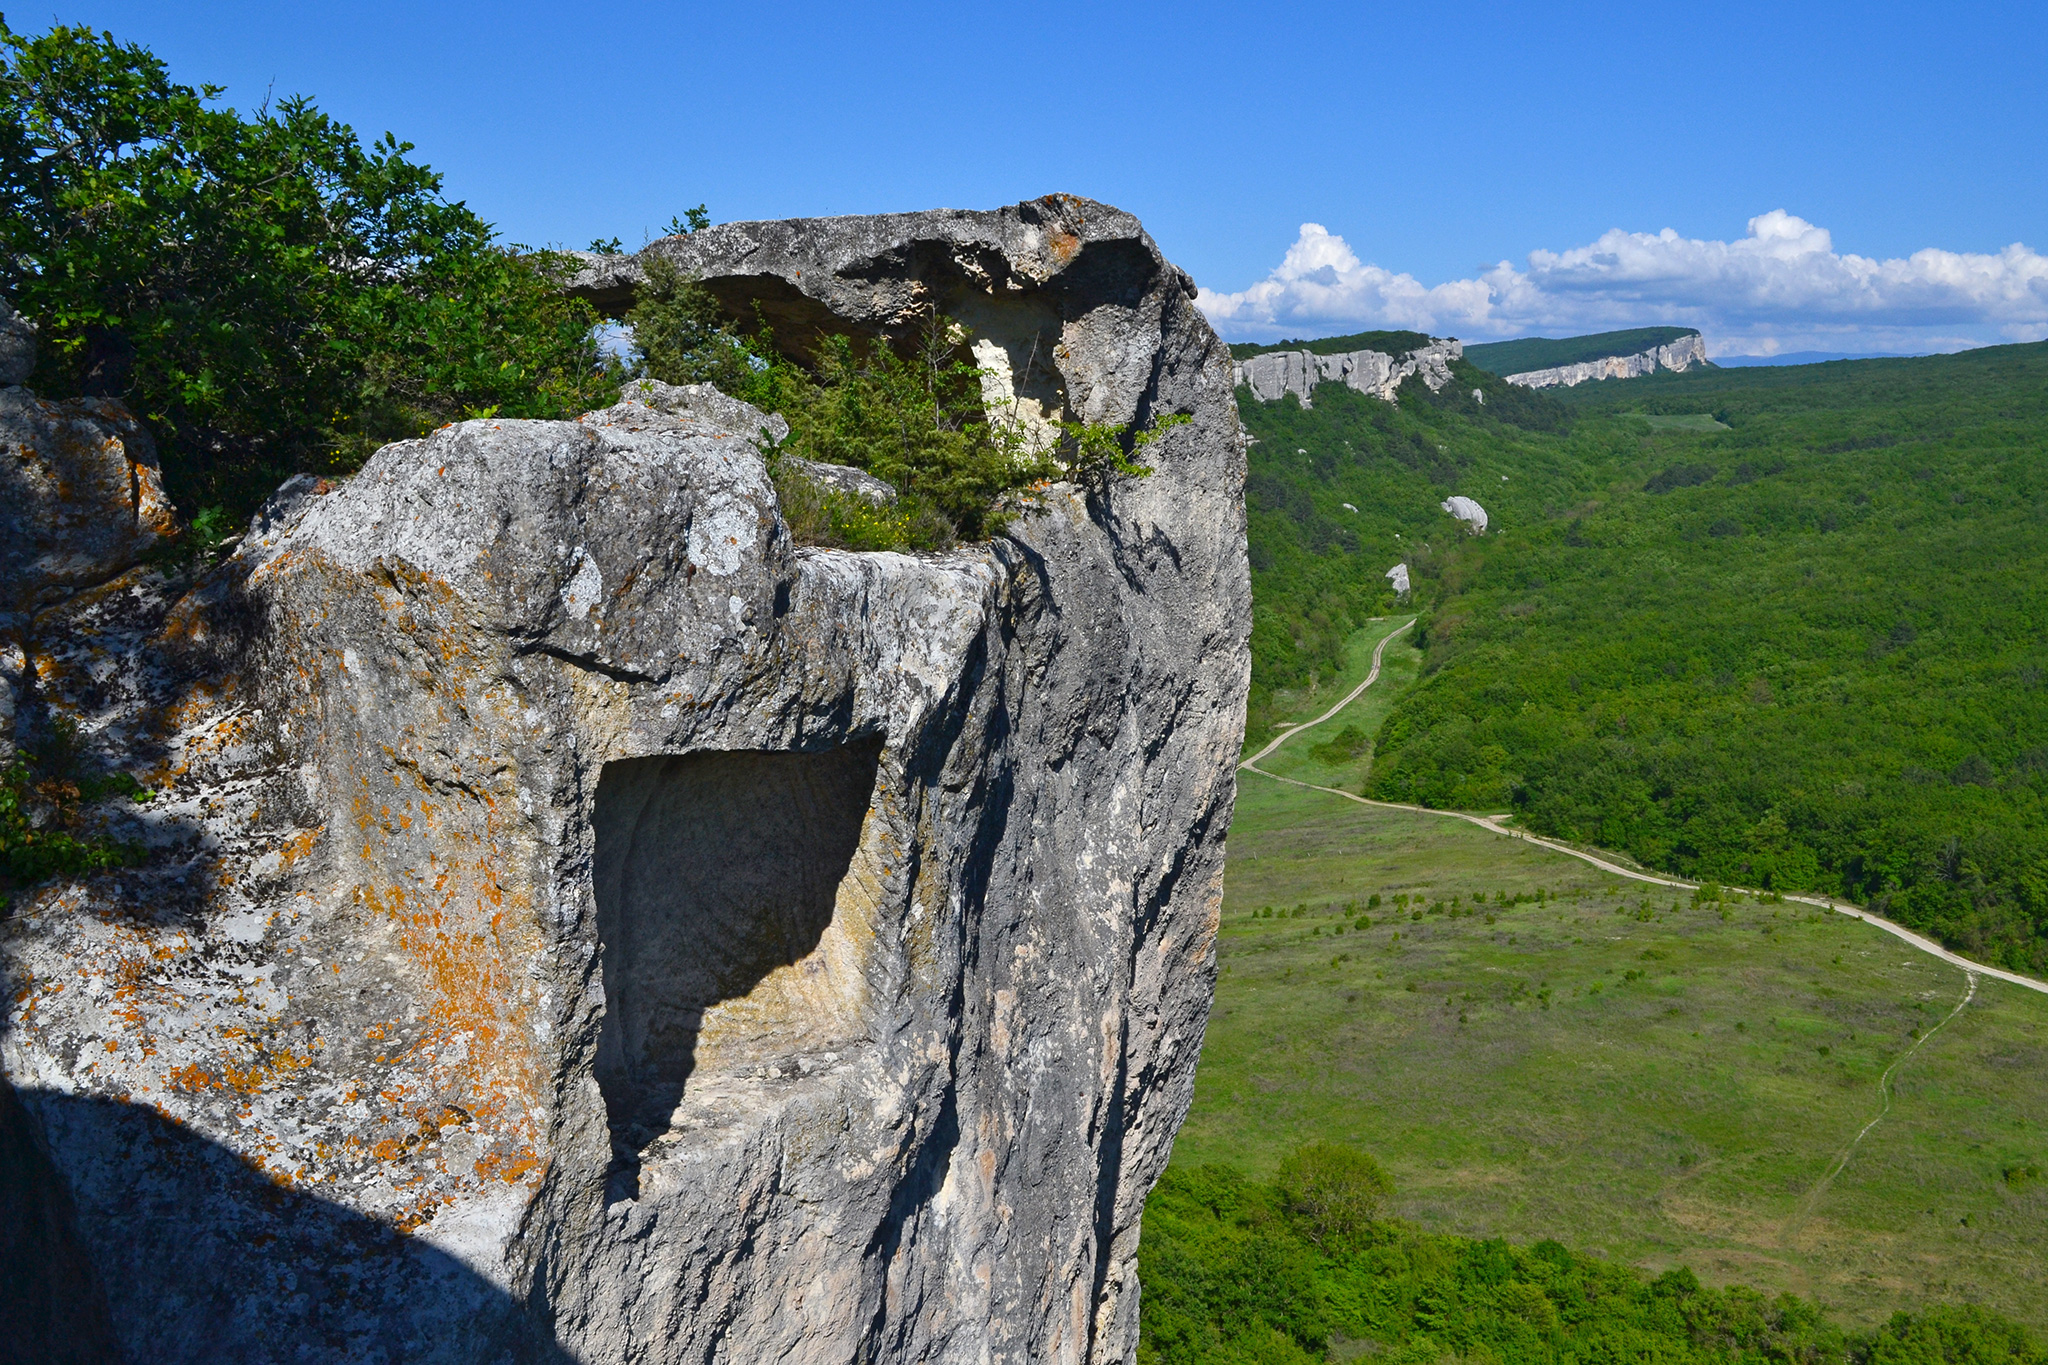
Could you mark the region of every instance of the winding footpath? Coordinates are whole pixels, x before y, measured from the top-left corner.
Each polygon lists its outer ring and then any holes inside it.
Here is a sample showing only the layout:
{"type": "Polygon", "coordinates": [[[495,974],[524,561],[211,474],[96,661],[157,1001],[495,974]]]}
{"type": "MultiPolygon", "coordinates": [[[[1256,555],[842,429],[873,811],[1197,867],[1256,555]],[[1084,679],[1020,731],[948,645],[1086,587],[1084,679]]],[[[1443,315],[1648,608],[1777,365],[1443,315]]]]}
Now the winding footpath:
{"type": "MultiPolygon", "coordinates": [[[[1952,952],[1899,924],[1834,899],[1802,895],[1784,895],[1782,900],[1819,907],[1856,918],[1966,973],[1965,993],[1952,1011],[1888,1066],[1879,1079],[1880,1109],[1842,1151],[1833,1165],[1806,1195],[1793,1221],[1795,1227],[1804,1224],[1866,1136],[1890,1112],[1892,1075],[1974,999],[1980,974],[2047,995],[2048,982],[2001,969],[1987,967],[1952,952]]],[[[1376,800],[1281,775],[1256,766],[1287,741],[1335,717],[1378,680],[1385,647],[1415,623],[1412,618],[1383,637],[1375,649],[1366,679],[1321,717],[1286,729],[1238,767],[1288,784],[1330,794],[1361,805],[1460,820],[1504,836],[1521,840],[1583,861],[1622,878],[1680,890],[1697,890],[1697,884],[1651,874],[1570,845],[1505,827],[1509,814],[1484,816],[1376,800]]],[[[1754,896],[1759,893],[1743,888],[1728,888],[1754,896]]]]}
{"type": "MultiPolygon", "coordinates": [[[[1383,654],[1388,644],[1414,624],[1413,618],[1384,636],[1374,650],[1370,672],[1359,685],[1320,717],[1286,730],[1250,758],[1239,763],[1239,771],[1251,771],[1280,782],[1322,792],[1366,806],[1460,820],[1504,836],[1517,839],[1590,863],[1602,870],[1627,879],[1682,890],[1697,890],[1696,883],[1655,875],[1575,847],[1505,826],[1508,814],[1483,816],[1400,803],[1385,802],[1284,776],[1256,766],[1283,744],[1334,717],[1360,696],[1379,678],[1383,654]]],[[[2048,982],[2006,970],[1989,967],[1959,955],[1901,925],[1834,898],[1784,894],[1783,901],[1820,907],[1860,920],[1905,942],[1910,946],[1973,975],[1981,975],[2048,995],[2048,982]]],[[[1757,896],[1753,889],[1730,887],[1731,891],[1757,896]]]]}
{"type": "Polygon", "coordinates": [[[1879,1112],[1856,1135],[1842,1152],[1834,1164],[1803,1200],[1796,1222],[1803,1224],[1832,1183],[1849,1161],[1866,1135],[1890,1112],[1892,1096],[1891,1081],[1894,1073],[1943,1027],[1957,1016],[1974,998],[1978,982],[1977,973],[1966,969],[1966,987],[1963,996],[1947,1016],[1914,1041],[1913,1045],[1893,1061],[1880,1076],[1879,1086],[1881,1105],[1879,1112]]]}

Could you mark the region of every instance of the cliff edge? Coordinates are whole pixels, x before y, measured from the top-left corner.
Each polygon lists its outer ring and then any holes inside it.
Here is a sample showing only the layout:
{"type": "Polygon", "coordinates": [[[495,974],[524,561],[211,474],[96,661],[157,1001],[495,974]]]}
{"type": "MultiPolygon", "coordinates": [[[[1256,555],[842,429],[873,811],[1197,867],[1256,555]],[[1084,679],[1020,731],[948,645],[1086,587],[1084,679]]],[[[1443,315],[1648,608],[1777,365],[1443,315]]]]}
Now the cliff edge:
{"type": "MultiPolygon", "coordinates": [[[[74,723],[84,764],[133,772],[160,795],[95,810],[100,829],[150,850],[142,866],[41,885],[0,926],[5,1073],[66,1193],[32,1235],[93,1273],[64,1280],[136,1361],[1126,1361],[1135,1353],[1139,1214],[1188,1103],[1212,986],[1223,855],[1249,675],[1243,457],[1228,354],[1193,306],[1193,288],[1128,214],[1057,196],[998,210],[726,225],[661,244],[735,311],[758,305],[793,348],[823,330],[901,337],[934,308],[971,326],[977,359],[1037,416],[1123,423],[1187,414],[1146,452],[1155,473],[1095,492],[1060,483],[1002,539],[937,555],[796,548],[752,439],[762,415],[624,400],[574,422],[473,420],[382,450],[346,484],[294,480],[269,502],[226,563],[190,582],[129,546],[18,593],[7,687],[23,749],[74,723]]],[[[153,515],[121,413],[87,413],[131,470],[123,526],[153,515]]],[[[634,258],[597,258],[578,286],[617,305],[638,282],[634,258]]]]}

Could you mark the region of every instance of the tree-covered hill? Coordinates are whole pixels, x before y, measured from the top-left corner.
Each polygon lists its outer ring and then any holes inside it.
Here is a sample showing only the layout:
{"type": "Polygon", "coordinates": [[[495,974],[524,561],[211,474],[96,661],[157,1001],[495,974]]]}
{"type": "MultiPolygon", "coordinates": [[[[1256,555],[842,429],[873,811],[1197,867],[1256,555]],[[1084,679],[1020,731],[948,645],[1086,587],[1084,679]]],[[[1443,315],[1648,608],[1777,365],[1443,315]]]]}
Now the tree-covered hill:
{"type": "Polygon", "coordinates": [[[1696,329],[1679,327],[1648,327],[1559,339],[1535,337],[1466,346],[1465,358],[1482,369],[1502,376],[1639,353],[1696,334],[1696,329]]]}
{"type": "Polygon", "coordinates": [[[1259,698],[1325,664],[1327,634],[1392,603],[1380,575],[1398,559],[1410,563],[1428,656],[1422,683],[1391,712],[1378,740],[1373,795],[1440,805],[1517,810],[1535,830],[1623,849],[1648,864],[1695,877],[1850,895],[1976,954],[2041,970],[2048,958],[2048,516],[2048,344],[1918,359],[1661,375],[1573,392],[1552,410],[1573,414],[1569,424],[1512,423],[1447,394],[1393,408],[1325,384],[1312,411],[1240,397],[1254,444],[1250,485],[1259,698]],[[1477,497],[1493,516],[1485,539],[1463,537],[1436,508],[1452,492],[1477,497]]]}
{"type": "Polygon", "coordinates": [[[1258,354],[1284,350],[1306,350],[1319,355],[1333,355],[1362,350],[1372,350],[1395,356],[1400,356],[1429,345],[1433,339],[1426,334],[1412,331],[1382,330],[1309,340],[1286,340],[1270,343],[1237,343],[1229,346],[1233,359],[1243,360],[1258,354]]]}
{"type": "Polygon", "coordinates": [[[1682,1268],[1652,1278],[1630,1267],[1577,1255],[1553,1240],[1526,1245],[1426,1233],[1402,1223],[1333,1219],[1306,1159],[1342,1154],[1312,1148],[1290,1164],[1277,1186],[1254,1183],[1221,1166],[1169,1172],[1148,1201],[1140,1260],[1142,1336],[1137,1359],[1145,1365],[1210,1365],[1374,1359],[1393,1365],[1432,1365],[1439,1361],[1577,1363],[1877,1365],[2042,1365],[2048,1354],[2027,1329],[1982,1308],[1946,1306],[1897,1315],[1869,1336],[1844,1332],[1819,1305],[1789,1294],[1771,1298],[1743,1287],[1707,1288],[1682,1268]]]}

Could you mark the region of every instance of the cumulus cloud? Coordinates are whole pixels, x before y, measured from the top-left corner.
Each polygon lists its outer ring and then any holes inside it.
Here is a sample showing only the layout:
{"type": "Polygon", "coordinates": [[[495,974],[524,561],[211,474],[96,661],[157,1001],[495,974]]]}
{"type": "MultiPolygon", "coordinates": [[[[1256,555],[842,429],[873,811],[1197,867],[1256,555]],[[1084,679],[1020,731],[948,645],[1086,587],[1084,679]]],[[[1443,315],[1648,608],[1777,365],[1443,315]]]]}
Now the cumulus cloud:
{"type": "Polygon", "coordinates": [[[1670,229],[1654,234],[1610,230],[1593,243],[1560,252],[1537,250],[1522,270],[1505,261],[1473,278],[1426,286],[1412,276],[1362,262],[1340,235],[1309,222],[1270,276],[1235,294],[1201,289],[1198,304],[1224,334],[1244,340],[1382,327],[1411,329],[1475,341],[1540,332],[1567,334],[1664,323],[1699,327],[1715,354],[1782,350],[1935,350],[2048,336],[2048,258],[2016,242],[1995,255],[1929,249],[1888,261],[1835,252],[1830,232],[1780,209],[1750,219],[1746,237],[1732,242],[1685,238],[1670,229]]]}

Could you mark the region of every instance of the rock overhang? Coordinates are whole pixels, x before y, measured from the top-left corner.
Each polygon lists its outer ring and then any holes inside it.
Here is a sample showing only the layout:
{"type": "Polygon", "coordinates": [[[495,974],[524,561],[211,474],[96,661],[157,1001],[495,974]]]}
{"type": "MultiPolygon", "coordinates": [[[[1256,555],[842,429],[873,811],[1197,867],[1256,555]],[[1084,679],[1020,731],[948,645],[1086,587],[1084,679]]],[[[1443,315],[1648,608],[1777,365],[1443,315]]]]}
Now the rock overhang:
{"type": "Polygon", "coordinates": [[[802,361],[812,356],[820,338],[835,333],[881,338],[902,348],[912,346],[935,315],[953,319],[974,333],[976,362],[990,372],[991,394],[1029,401],[1036,417],[1120,423],[1143,419],[1142,386],[1129,382],[1147,372],[1151,357],[1127,344],[1155,325],[1162,296],[1194,297],[1193,280],[1167,262],[1134,216],[1092,200],[1059,193],[993,212],[942,211],[857,218],[730,223],[660,239],[631,257],[575,253],[583,266],[566,287],[610,317],[623,318],[645,282],[649,258],[659,257],[701,284],[743,331],[766,322],[778,346],[802,361]]]}

